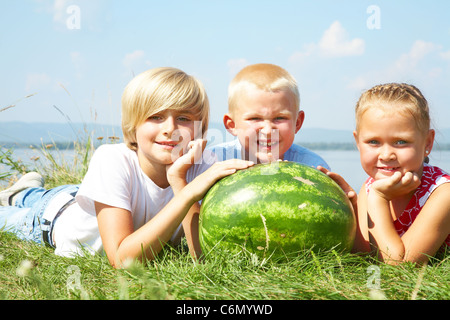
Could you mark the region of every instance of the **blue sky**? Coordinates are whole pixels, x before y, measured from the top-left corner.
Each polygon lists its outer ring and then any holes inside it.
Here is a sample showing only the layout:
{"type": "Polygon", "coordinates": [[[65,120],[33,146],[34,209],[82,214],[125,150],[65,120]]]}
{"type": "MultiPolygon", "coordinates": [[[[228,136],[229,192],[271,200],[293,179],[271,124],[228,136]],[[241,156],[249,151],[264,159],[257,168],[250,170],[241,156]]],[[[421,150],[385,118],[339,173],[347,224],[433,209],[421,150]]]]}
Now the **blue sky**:
{"type": "Polygon", "coordinates": [[[212,121],[220,123],[227,108],[227,87],[234,74],[245,65],[262,62],[275,63],[285,68],[298,80],[301,98],[301,107],[306,113],[304,127],[328,128],[350,130],[354,127],[354,106],[361,92],[378,83],[395,82],[407,82],[417,85],[429,100],[435,128],[450,128],[450,2],[446,0],[409,1],[359,0],[301,1],[230,0],[217,1],[59,0],[0,0],[0,37],[1,51],[0,72],[0,110],[11,105],[16,105],[0,112],[0,121],[51,122],[95,122],[110,125],[120,125],[120,98],[124,87],[133,76],[149,68],[164,66],[176,67],[196,76],[205,84],[211,103],[212,121]]]}

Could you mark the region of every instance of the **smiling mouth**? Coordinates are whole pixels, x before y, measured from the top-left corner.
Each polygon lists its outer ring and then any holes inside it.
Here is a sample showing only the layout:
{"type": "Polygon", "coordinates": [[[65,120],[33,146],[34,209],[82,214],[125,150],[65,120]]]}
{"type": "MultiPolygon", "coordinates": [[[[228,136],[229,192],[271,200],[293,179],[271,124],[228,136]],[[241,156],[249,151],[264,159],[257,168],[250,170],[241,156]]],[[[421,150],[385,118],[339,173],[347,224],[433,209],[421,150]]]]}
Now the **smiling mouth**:
{"type": "Polygon", "coordinates": [[[175,148],[178,144],[178,142],[170,141],[158,141],[160,142],[155,142],[159,145],[163,146],[164,148],[171,149],[175,148]]]}
{"type": "Polygon", "coordinates": [[[270,148],[278,144],[280,142],[276,141],[263,141],[259,140],[258,143],[259,146],[265,148],[270,148]]]}
{"type": "Polygon", "coordinates": [[[400,170],[400,167],[377,167],[378,170],[385,172],[394,172],[400,170]]]}

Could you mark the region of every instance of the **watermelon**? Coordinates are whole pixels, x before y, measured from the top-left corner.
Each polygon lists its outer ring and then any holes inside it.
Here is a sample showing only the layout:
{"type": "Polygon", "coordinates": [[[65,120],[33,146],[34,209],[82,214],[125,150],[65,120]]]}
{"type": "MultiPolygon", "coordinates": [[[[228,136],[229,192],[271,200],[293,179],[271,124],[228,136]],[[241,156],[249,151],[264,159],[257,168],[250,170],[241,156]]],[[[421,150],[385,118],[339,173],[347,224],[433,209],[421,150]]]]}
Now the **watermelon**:
{"type": "Polygon", "coordinates": [[[349,199],[340,187],[328,176],[315,168],[289,161],[283,161],[267,164],[258,164],[225,177],[212,186],[203,199],[199,220],[199,239],[203,254],[213,254],[223,249],[234,254],[244,250],[265,258],[274,257],[282,258],[297,254],[304,249],[320,250],[333,249],[348,251],[352,248],[356,227],[356,219],[349,199]]]}

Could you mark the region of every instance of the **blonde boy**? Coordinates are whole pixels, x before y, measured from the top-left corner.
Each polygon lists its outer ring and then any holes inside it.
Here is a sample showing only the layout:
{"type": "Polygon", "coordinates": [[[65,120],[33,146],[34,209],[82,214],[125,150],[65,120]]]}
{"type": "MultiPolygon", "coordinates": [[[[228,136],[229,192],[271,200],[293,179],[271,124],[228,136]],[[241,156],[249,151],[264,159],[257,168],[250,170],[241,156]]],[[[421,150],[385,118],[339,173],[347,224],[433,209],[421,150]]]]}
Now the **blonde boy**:
{"type": "Polygon", "coordinates": [[[230,83],[228,91],[228,102],[229,108],[228,113],[224,115],[223,120],[225,127],[236,139],[211,147],[211,149],[221,161],[232,158],[249,160],[259,164],[279,159],[297,162],[316,167],[320,166],[328,168],[328,164],[319,156],[306,148],[293,144],[295,135],[300,129],[304,121],[305,113],[299,109],[300,99],[296,81],[287,71],[280,67],[272,64],[255,64],[243,68],[230,83]]]}
{"type": "Polygon", "coordinates": [[[125,89],[122,99],[122,125],[125,143],[102,145],[95,151],[81,185],[67,185],[45,190],[41,176],[34,172],[24,176],[12,187],[0,193],[0,225],[24,239],[46,244],[54,248],[57,255],[70,256],[86,252],[97,253],[105,252],[113,267],[122,267],[124,262],[131,259],[153,259],[166,243],[179,243],[182,236],[186,237],[192,256],[199,257],[201,253],[198,238],[198,223],[199,201],[217,180],[238,170],[246,168],[253,163],[239,160],[214,163],[214,155],[207,156],[208,152],[202,153],[205,142],[197,133],[206,130],[209,112],[209,102],[202,84],[195,78],[176,68],[155,68],[144,72],[132,79],[125,89]],[[204,161],[194,161],[195,155],[202,155],[204,161]],[[200,124],[203,130],[196,128],[200,124]]]}

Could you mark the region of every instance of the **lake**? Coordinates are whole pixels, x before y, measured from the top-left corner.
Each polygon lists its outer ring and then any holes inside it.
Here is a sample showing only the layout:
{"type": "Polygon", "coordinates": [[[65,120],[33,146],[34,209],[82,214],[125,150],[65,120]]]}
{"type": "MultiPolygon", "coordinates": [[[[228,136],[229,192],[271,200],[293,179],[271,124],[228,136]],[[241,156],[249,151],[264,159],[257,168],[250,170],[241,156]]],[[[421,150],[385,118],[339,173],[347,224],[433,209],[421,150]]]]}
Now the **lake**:
{"type": "MultiPolygon", "coordinates": [[[[359,157],[359,152],[351,150],[315,150],[315,152],[325,159],[333,171],[343,176],[350,185],[357,191],[358,191],[365,180],[368,177],[361,167],[359,157]]],[[[433,150],[430,156],[430,164],[438,166],[448,172],[450,172],[450,151],[446,150],[446,151],[433,150]]],[[[14,149],[14,159],[20,159],[26,163],[32,163],[31,158],[35,156],[42,156],[37,150],[25,149],[14,149]]],[[[74,156],[74,150],[65,150],[63,151],[58,151],[57,154],[70,163],[70,159],[74,156]]],[[[0,174],[9,168],[0,164],[0,174]]]]}

